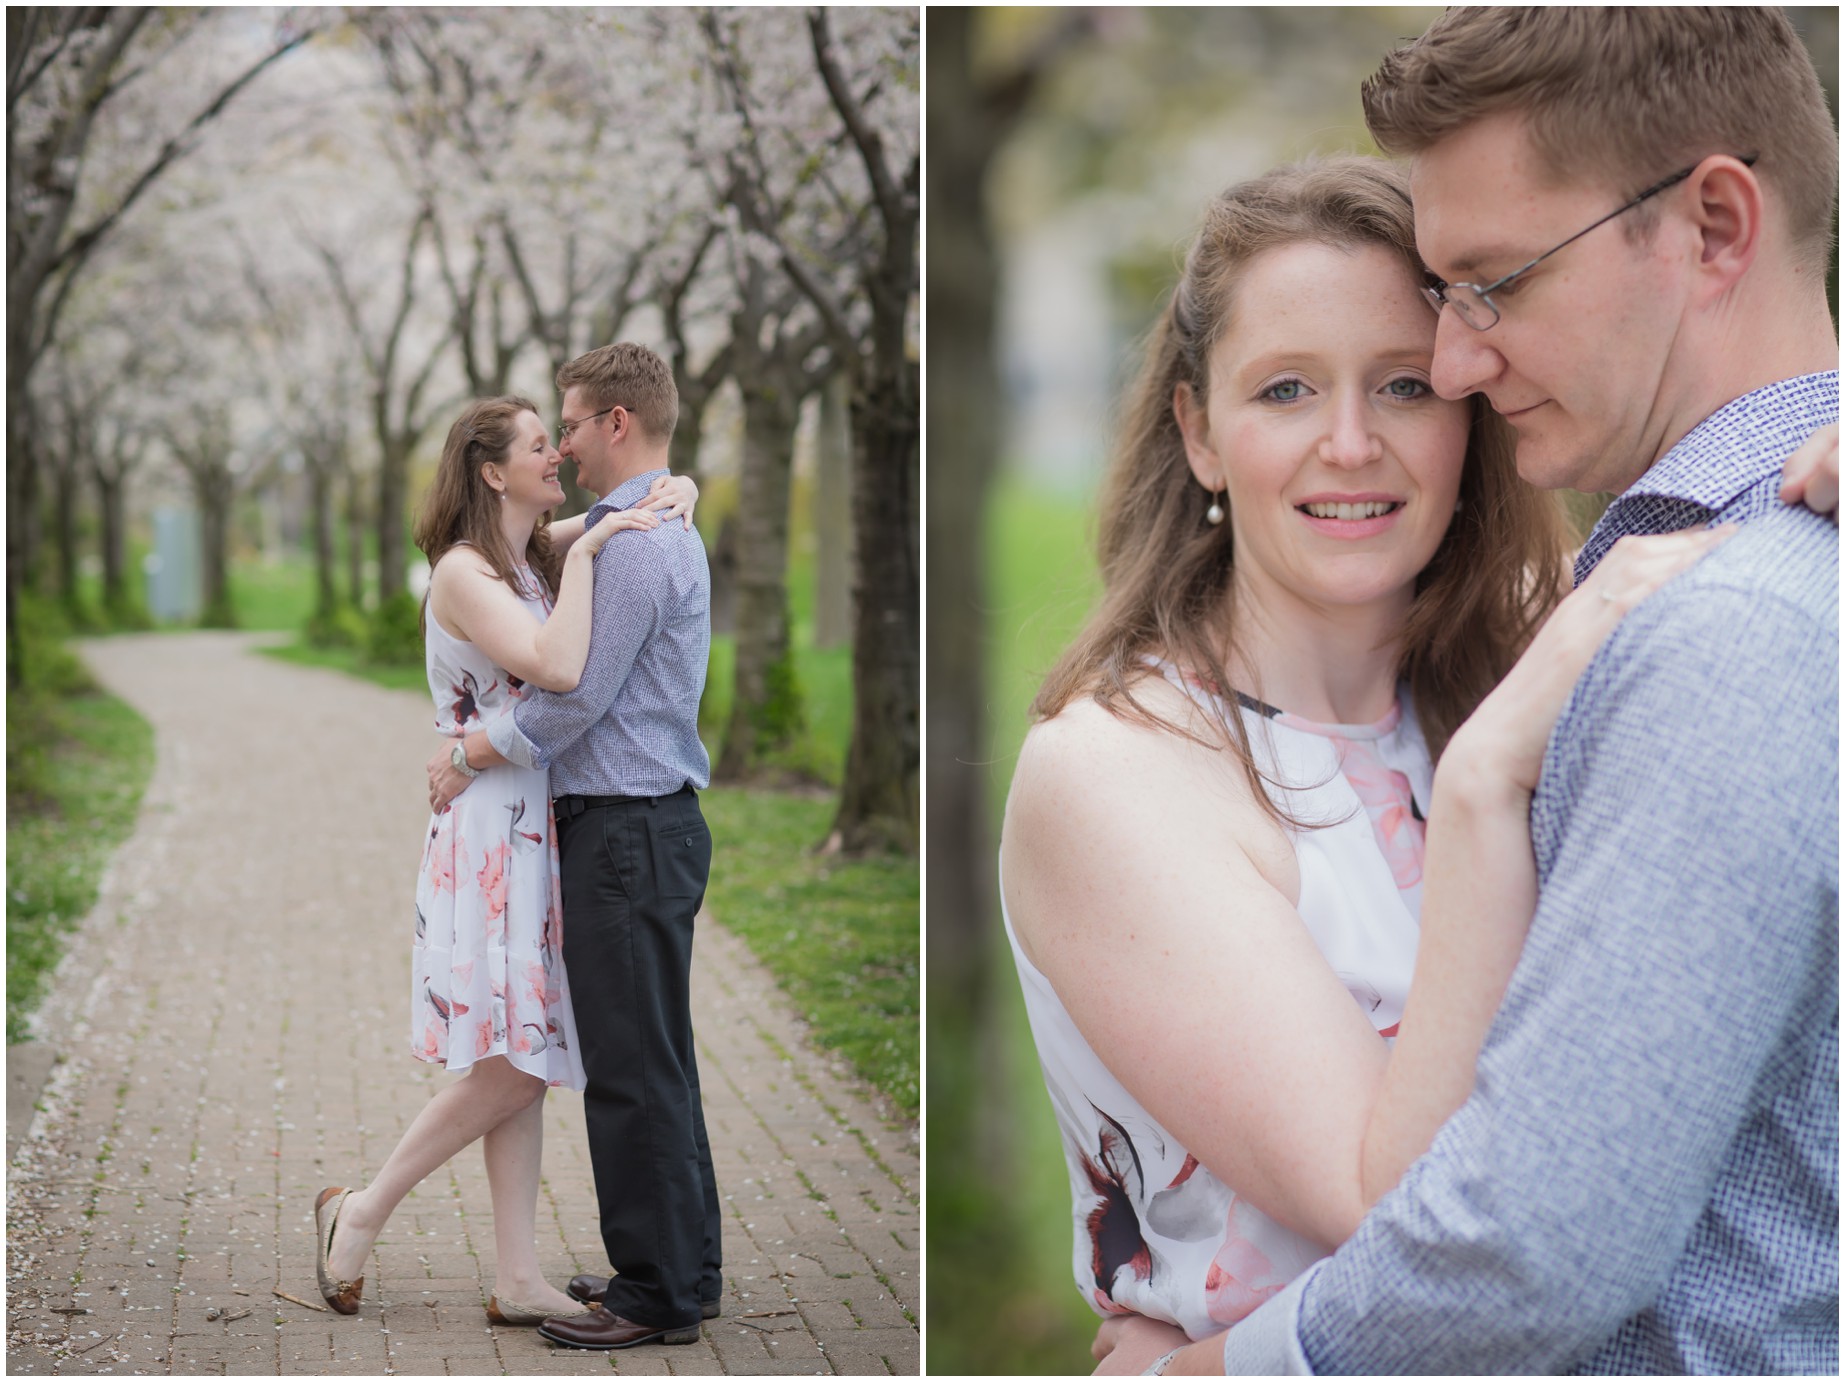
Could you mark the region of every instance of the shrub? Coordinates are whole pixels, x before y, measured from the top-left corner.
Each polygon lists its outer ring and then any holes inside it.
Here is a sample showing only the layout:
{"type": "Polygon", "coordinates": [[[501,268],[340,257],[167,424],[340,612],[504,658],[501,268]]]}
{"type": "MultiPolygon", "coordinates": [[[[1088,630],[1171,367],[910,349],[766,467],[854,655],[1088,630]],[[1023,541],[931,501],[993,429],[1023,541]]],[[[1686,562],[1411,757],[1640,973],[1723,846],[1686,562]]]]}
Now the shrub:
{"type": "Polygon", "coordinates": [[[387,666],[421,666],[424,661],[424,637],[419,627],[421,603],[407,591],[399,593],[384,601],[370,617],[364,649],[364,657],[369,663],[387,666]]]}
{"type": "Polygon", "coordinates": [[[318,610],[310,616],[304,627],[304,638],[309,646],[326,649],[358,649],[368,647],[371,628],[364,614],[347,603],[335,603],[331,608],[318,610]]]}

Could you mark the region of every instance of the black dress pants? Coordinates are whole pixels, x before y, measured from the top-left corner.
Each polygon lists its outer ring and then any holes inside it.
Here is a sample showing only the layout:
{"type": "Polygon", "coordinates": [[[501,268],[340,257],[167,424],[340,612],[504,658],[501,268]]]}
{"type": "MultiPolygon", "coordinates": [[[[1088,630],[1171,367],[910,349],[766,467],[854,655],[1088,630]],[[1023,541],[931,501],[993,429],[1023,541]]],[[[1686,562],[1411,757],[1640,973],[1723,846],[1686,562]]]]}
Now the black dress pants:
{"type": "Polygon", "coordinates": [[[559,798],[557,823],[564,922],[563,949],[586,1079],[585,1116],[604,1244],[614,1273],[605,1303],[610,1312],[661,1329],[698,1324],[702,1303],[721,1296],[720,1210],[703,1116],[690,1015],[689,979],[694,920],[709,877],[712,842],[695,794],[689,787],[674,795],[576,807],[585,799],[559,798]]]}

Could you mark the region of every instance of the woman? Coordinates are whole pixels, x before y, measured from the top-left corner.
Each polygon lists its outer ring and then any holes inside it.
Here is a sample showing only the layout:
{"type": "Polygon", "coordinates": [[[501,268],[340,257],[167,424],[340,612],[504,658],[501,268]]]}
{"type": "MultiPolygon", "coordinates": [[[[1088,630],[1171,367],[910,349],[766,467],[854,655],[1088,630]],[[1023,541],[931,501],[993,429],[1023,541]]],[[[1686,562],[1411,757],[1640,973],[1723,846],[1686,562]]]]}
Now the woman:
{"type": "MultiPolygon", "coordinates": [[[[497,1279],[486,1310],[492,1323],[527,1325],[588,1309],[543,1280],[534,1246],[545,1089],[585,1086],[560,950],[561,907],[546,773],[507,765],[489,769],[431,822],[417,891],[411,1041],[414,1056],[466,1074],[433,1096],[365,1189],[327,1188],[315,1203],[320,1291],[336,1312],[356,1313],[363,1289],[362,1265],[393,1209],[422,1179],[478,1137],[483,1146],[494,1211],[497,1279]]],[[[452,425],[415,537],[433,567],[425,614],[426,660],[439,731],[457,738],[511,710],[526,685],[569,692],[581,677],[590,640],[594,555],[616,532],[659,526],[659,509],[690,522],[697,487],[679,476],[660,481],[644,506],[611,514],[585,534],[581,517],[549,525],[545,515],[565,498],[558,477],[560,459],[531,400],[505,396],[472,403],[452,425]]]]}
{"type": "Polygon", "coordinates": [[[1379,161],[1346,158],[1269,174],[1216,199],[1150,343],[1101,506],[1102,607],[1041,689],[1011,788],[1000,860],[1007,926],[1072,1176],[1077,1284],[1099,1313],[1170,1321],[1175,1342],[1219,1333],[1344,1239],[1468,1095],[1479,1044],[1516,960],[1536,894],[1526,815],[1549,732],[1576,677],[1625,611],[1724,538],[1721,529],[1624,543],[1565,599],[1563,530],[1551,500],[1517,481],[1506,430],[1480,398],[1446,402],[1428,384],[1434,335],[1402,174],[1379,161]]]}

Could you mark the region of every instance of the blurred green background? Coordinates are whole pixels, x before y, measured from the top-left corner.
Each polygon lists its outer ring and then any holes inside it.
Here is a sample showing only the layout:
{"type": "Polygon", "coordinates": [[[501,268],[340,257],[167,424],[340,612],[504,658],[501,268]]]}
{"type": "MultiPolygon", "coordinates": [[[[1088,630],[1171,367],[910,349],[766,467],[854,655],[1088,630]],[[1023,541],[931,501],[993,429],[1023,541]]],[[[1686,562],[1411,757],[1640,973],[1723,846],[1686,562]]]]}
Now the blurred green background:
{"type": "MultiPolygon", "coordinates": [[[[1072,1228],[1067,1176],[998,913],[996,851],[1005,795],[1037,685],[1096,597],[1091,500],[1105,458],[1112,405],[1138,361],[1137,341],[1174,280],[1184,245],[1207,199],[1229,184],[1315,152],[1375,152],[1364,129],[1357,86],[1389,48],[1422,32],[1438,9],[1380,9],[928,10],[928,650],[927,1367],[932,1374],[1087,1373],[1096,1320],[1071,1280],[1072,1228]]],[[[1837,9],[1791,10],[1837,109],[1837,9]]],[[[1576,517],[1591,520],[1600,505],[1585,500],[1576,517]]]]}

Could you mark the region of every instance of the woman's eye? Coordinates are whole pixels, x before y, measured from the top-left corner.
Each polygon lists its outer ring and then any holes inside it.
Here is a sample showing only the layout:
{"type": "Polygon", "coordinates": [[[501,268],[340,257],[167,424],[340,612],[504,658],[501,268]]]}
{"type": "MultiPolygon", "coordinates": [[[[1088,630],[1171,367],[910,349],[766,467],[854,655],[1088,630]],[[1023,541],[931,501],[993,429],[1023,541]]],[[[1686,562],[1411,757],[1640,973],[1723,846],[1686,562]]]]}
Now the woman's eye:
{"type": "Polygon", "coordinates": [[[1283,402],[1294,401],[1304,395],[1304,386],[1301,381],[1293,379],[1284,379],[1269,386],[1261,392],[1260,397],[1274,401],[1283,402]]]}
{"type": "Polygon", "coordinates": [[[1414,399],[1429,396],[1432,387],[1424,381],[1413,377],[1403,377],[1390,381],[1385,387],[1391,396],[1401,399],[1414,399]]]}

